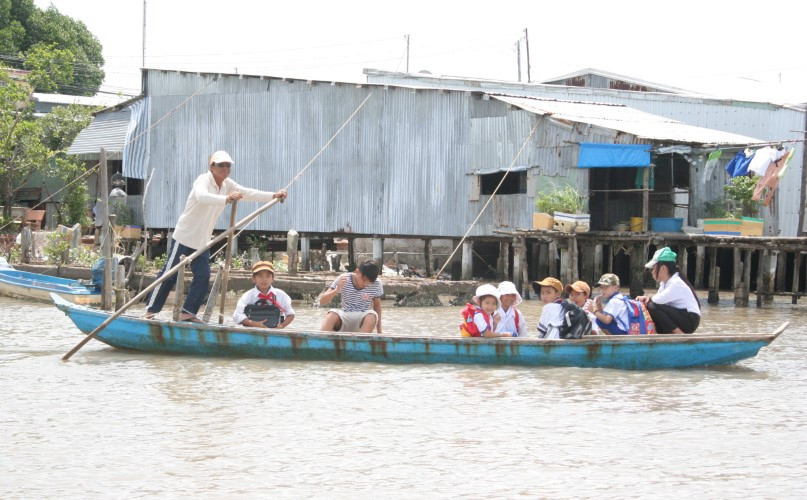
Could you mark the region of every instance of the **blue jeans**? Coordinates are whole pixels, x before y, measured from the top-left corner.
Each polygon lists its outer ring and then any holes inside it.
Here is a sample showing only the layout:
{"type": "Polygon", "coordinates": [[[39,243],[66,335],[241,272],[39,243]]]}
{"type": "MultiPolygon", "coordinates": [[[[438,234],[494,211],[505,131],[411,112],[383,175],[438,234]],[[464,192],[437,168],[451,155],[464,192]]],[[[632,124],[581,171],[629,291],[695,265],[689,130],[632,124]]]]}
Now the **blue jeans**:
{"type": "MultiPolygon", "coordinates": [[[[195,315],[204,301],[208,288],[210,277],[210,251],[206,250],[192,261],[190,265],[193,276],[183,307],[183,312],[195,315]]],[[[147,312],[156,314],[160,312],[170,292],[174,288],[177,278],[176,273],[156,287],[147,297],[147,312]]],[[[156,278],[159,278],[178,263],[181,256],[188,256],[195,252],[196,250],[183,245],[172,239],[166,263],[156,278]]]]}

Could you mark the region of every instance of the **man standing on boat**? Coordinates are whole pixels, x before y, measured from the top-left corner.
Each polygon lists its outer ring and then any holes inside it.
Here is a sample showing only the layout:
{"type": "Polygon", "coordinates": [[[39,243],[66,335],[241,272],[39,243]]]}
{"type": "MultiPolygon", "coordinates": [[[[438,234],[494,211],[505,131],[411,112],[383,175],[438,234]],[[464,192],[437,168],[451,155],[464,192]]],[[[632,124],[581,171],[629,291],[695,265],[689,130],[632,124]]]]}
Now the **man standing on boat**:
{"type": "MultiPolygon", "coordinates": [[[[210,156],[208,163],[209,170],[197,178],[189,195],[183,212],[180,216],[169,244],[168,257],[157,278],[177,264],[183,256],[190,255],[209,243],[215,223],[227,204],[241,200],[249,201],[268,202],[275,198],[283,200],[287,197],[286,191],[271,192],[245,188],[229,178],[234,162],[226,151],[217,151],[210,156]]],[[[200,322],[196,315],[206,295],[210,277],[210,253],[208,249],[198,256],[190,265],[193,277],[180,317],[180,321],[189,321],[200,322]]],[[[146,317],[150,318],[160,312],[177,279],[176,274],[156,287],[147,298],[146,317]]]]}

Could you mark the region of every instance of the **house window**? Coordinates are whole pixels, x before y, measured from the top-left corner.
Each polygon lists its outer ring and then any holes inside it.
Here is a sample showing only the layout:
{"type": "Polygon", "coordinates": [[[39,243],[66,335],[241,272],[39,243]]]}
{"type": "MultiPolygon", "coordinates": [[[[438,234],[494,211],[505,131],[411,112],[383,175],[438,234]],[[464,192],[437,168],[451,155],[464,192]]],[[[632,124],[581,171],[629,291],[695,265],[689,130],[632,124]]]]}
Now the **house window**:
{"type": "Polygon", "coordinates": [[[497,193],[498,195],[527,194],[527,172],[525,171],[507,173],[503,171],[489,174],[480,175],[480,191],[482,195],[492,195],[503,178],[505,178],[497,193]]]}

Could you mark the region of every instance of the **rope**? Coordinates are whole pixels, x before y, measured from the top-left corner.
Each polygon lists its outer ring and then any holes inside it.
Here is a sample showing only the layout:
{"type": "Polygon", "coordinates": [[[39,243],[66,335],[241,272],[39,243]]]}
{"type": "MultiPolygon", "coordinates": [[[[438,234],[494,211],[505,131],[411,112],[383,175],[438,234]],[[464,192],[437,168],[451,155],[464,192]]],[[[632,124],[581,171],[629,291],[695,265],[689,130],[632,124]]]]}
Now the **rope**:
{"type": "MultiPolygon", "coordinates": [[[[299,179],[302,175],[314,162],[335,139],[348,124],[357,114],[375,92],[374,88],[339,128],[331,137],[303,168],[292,179],[283,189],[286,190],[295,182],[299,179]]],[[[243,231],[246,230],[249,224],[246,225],[233,235],[234,240],[238,238],[243,231]]],[[[209,257],[212,262],[214,257],[224,249],[226,248],[226,243],[209,257]]]]}
{"type": "Polygon", "coordinates": [[[492,202],[507,176],[510,172],[523,151],[531,139],[542,119],[538,119],[520,148],[513,159],[505,173],[488,200],[482,208],[477,216],[471,224],[457,246],[452,252],[438,272],[431,279],[438,279],[448,264],[452,260],[454,256],[468,236],[471,231],[487,208],[490,203],[492,202]]]}

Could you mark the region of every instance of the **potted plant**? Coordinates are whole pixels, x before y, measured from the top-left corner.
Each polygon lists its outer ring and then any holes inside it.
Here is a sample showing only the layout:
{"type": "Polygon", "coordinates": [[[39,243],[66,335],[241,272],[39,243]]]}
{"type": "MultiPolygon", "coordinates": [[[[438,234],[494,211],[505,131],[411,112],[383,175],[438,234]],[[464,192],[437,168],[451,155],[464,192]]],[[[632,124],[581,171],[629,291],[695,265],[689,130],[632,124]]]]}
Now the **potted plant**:
{"type": "Polygon", "coordinates": [[[707,214],[713,216],[704,220],[704,234],[761,236],[763,231],[763,220],[758,217],[761,202],[752,199],[757,181],[754,177],[738,176],[731,179],[724,187],[726,197],[720,200],[706,204],[707,214]]]}
{"type": "Polygon", "coordinates": [[[115,223],[115,231],[118,237],[125,239],[140,239],[141,227],[132,225],[133,219],[130,208],[125,203],[114,203],[110,208],[111,213],[116,214],[115,223]]]}
{"type": "Polygon", "coordinates": [[[553,228],[568,232],[583,232],[588,230],[590,220],[589,215],[585,213],[586,207],[586,202],[572,186],[566,185],[562,188],[553,185],[551,190],[537,195],[535,202],[536,209],[538,213],[534,214],[533,221],[534,229],[538,222],[546,225],[551,218],[550,227],[539,227],[543,229],[553,228]]]}

